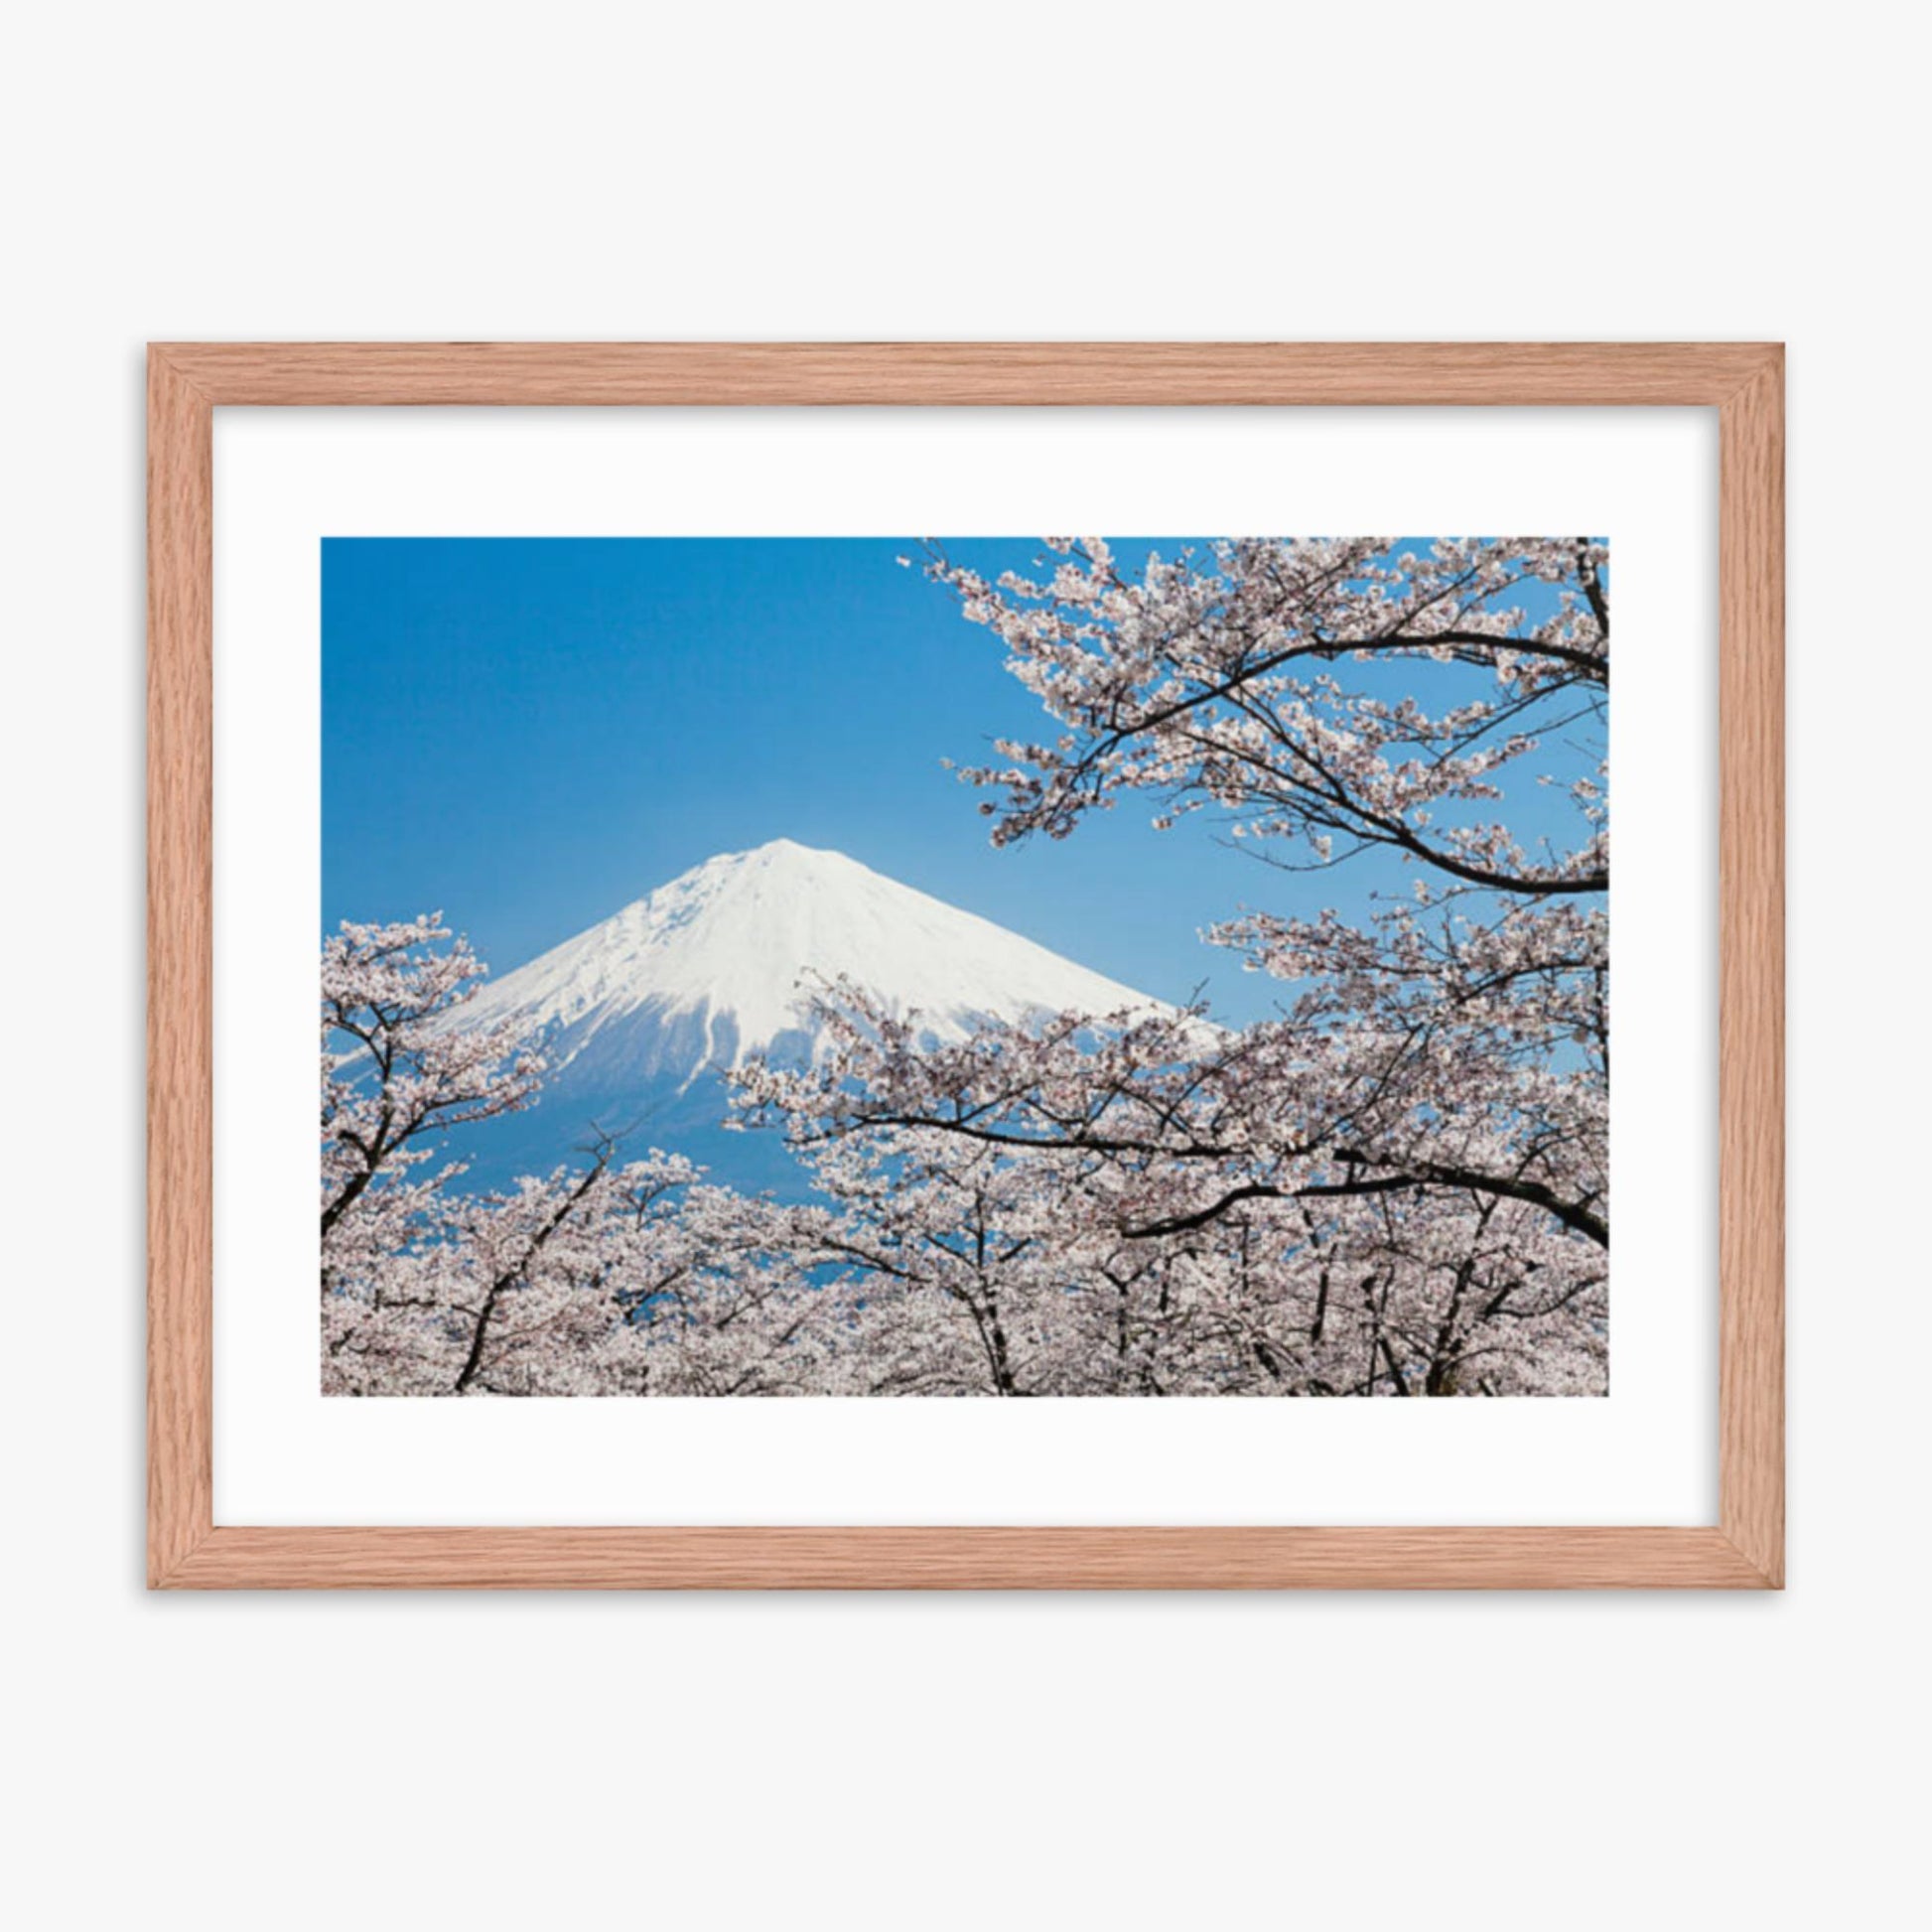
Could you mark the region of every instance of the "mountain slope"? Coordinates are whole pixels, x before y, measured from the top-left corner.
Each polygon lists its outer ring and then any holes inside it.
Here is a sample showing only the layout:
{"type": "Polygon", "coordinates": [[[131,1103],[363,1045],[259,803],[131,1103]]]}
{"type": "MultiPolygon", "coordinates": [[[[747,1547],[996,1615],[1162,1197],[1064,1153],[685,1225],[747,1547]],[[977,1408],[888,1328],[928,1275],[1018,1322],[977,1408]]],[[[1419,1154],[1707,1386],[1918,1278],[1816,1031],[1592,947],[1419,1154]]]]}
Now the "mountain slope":
{"type": "Polygon", "coordinates": [[[476,1150],[551,1146],[562,1160],[594,1119],[715,1163],[720,1177],[770,1185],[771,1162],[746,1145],[764,1136],[716,1136],[725,1108],[722,1072],[755,1053],[802,1063],[822,1047],[809,1015],[813,981],[848,977],[902,1015],[917,1012],[922,1036],[936,1043],[957,1040],[984,1020],[1015,1020],[1071,1010],[1093,1015],[1156,1007],[1157,1002],[974,915],[884,877],[844,855],[783,841],[712,859],[517,970],[488,983],[465,1012],[469,1023],[510,1021],[540,1035],[550,1066],[543,1100],[513,1133],[507,1121],[476,1150]],[[756,1177],[740,1174],[748,1160],[762,1170],[756,1177]]]}

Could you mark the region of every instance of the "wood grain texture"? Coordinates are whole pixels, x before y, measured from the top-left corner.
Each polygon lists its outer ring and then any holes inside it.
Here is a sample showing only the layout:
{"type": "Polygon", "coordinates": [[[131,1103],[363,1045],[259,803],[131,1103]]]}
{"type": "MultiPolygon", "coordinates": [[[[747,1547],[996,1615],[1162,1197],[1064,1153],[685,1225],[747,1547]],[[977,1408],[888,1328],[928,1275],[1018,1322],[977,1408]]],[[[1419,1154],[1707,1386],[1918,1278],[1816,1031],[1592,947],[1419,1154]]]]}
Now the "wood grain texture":
{"type": "Polygon", "coordinates": [[[1782,763],[1782,349],[1768,345],[155,345],[149,372],[149,976],[150,982],[149,1583],[165,1588],[459,1587],[519,1588],[1775,1588],[1783,1584],[1782,763]],[[1719,407],[1721,414],[1721,1522],[1711,1527],[1439,1528],[216,1528],[212,1515],[211,987],[212,407],[222,405],[1416,405],[1719,407]]]}
{"type": "Polygon", "coordinates": [[[148,1292],[149,1454],[148,1564],[150,1584],[163,1582],[207,1535],[212,1522],[211,1406],[211,911],[212,484],[210,405],[164,355],[150,353],[148,401],[149,542],[148,942],[149,1009],[148,1292]]]}
{"type": "Polygon", "coordinates": [[[1784,1456],[1783,679],[1783,367],[1779,353],[1721,411],[1721,942],[1720,1060],[1721,1522],[1729,1539],[1779,1587],[1784,1579],[1784,1456]]]}
{"type": "Polygon", "coordinates": [[[188,1588],[467,1587],[517,1588],[1763,1588],[1766,1578],[1716,1529],[1537,1528],[827,1528],[217,1529],[168,1580],[188,1588]]]}
{"type": "Polygon", "coordinates": [[[1110,406],[1161,405],[1433,406],[1719,405],[1748,381],[1764,360],[1763,345],[1743,344],[179,344],[158,345],[171,363],[217,405],[494,406],[537,405],[900,405],[1110,406]]]}

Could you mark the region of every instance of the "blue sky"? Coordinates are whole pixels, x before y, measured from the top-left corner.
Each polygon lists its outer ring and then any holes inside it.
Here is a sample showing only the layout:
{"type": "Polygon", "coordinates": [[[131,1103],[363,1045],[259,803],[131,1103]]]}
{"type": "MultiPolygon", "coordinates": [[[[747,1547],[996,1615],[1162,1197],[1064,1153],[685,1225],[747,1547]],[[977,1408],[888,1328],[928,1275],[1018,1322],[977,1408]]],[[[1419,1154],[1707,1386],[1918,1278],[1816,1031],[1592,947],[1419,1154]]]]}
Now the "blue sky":
{"type": "MultiPolygon", "coordinates": [[[[1402,885],[1387,865],[1361,863],[1319,878],[1284,874],[1219,844],[1201,817],[1157,834],[1151,796],[1090,817],[1071,839],[994,851],[972,792],[940,760],[981,761],[993,737],[1040,735],[1038,706],[1006,672],[996,638],[962,620],[950,594],[895,562],[916,539],[327,539],[323,554],[323,920],[395,918],[440,906],[501,975],[711,856],[782,837],[835,849],[1155,996],[1179,1001],[1204,981],[1220,1015],[1241,1024],[1268,1013],[1282,991],[1195,935],[1245,904],[1302,912],[1329,903],[1358,913],[1370,889],[1402,885]]],[[[989,573],[1039,557],[1037,539],[948,541],[949,555],[989,573]]],[[[1124,565],[1183,539],[1116,543],[1124,565]]]]}

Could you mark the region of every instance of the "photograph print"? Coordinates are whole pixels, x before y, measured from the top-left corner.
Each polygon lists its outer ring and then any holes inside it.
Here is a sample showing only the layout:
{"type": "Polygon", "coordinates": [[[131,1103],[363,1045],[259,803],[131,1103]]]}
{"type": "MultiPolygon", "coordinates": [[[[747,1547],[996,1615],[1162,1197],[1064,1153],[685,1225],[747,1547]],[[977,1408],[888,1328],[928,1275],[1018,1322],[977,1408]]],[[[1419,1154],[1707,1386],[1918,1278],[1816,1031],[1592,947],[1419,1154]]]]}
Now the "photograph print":
{"type": "Polygon", "coordinates": [[[330,539],[322,545],[321,1389],[339,1397],[1599,1397],[1608,1393],[1608,547],[1597,538],[330,539]]]}

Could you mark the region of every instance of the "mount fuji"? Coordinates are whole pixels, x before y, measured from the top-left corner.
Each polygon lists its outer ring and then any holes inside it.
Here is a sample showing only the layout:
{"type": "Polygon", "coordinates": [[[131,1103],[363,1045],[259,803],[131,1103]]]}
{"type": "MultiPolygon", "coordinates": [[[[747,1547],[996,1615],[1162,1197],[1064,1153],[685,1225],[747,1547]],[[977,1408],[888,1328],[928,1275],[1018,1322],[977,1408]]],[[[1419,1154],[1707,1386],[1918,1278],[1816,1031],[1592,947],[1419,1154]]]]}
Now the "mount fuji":
{"type": "Polygon", "coordinates": [[[597,1124],[626,1134],[627,1145],[685,1153],[734,1185],[796,1190],[803,1178],[775,1133],[727,1133],[725,1071],[759,1053],[779,1063],[810,1064],[826,1047],[810,1012],[814,983],[846,977],[900,1015],[917,1012],[921,1039],[934,1045],[959,1040],[985,1020],[1017,1022],[1071,1010],[1089,1014],[1163,1010],[1160,1003],[982,918],[880,875],[845,855],[780,839],[748,852],[716,856],[502,978],[489,981],[464,1010],[465,1025],[509,1022],[539,1038],[550,1069],[534,1109],[469,1129],[459,1150],[483,1184],[568,1161],[597,1124]]]}

